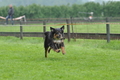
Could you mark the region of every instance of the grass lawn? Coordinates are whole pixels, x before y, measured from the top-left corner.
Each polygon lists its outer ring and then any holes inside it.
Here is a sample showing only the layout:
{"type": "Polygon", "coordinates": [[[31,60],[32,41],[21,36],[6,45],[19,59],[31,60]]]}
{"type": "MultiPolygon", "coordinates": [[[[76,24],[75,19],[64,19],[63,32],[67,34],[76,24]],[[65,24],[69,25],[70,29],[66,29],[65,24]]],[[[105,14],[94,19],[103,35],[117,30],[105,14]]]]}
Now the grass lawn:
{"type": "Polygon", "coordinates": [[[78,39],[76,42],[72,41],[68,43],[66,39],[65,41],[66,51],[66,55],[62,55],[62,53],[56,53],[53,51],[52,50],[50,54],[48,54],[48,58],[45,58],[44,56],[43,39],[41,38],[31,38],[33,37],[27,38],[25,36],[23,40],[18,39],[20,38],[12,37],[0,37],[0,80],[120,80],[120,41],[118,40],[111,40],[110,44],[105,41],[107,40],[94,40],[78,39]]]}

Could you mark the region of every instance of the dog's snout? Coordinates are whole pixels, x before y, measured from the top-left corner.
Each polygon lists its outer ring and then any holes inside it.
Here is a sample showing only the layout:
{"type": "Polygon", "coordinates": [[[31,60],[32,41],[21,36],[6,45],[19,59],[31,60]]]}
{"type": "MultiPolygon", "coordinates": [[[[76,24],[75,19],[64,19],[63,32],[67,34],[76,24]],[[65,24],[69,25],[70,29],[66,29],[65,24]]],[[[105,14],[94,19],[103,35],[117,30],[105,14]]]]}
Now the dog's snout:
{"type": "Polygon", "coordinates": [[[61,38],[61,35],[58,35],[57,38],[61,38]]]}

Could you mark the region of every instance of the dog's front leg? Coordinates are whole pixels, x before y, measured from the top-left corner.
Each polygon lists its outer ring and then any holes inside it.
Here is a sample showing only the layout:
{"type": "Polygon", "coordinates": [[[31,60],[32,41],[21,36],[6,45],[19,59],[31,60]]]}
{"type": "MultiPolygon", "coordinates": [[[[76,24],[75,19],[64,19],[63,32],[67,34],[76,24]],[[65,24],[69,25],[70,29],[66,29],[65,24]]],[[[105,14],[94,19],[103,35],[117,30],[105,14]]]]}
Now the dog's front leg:
{"type": "Polygon", "coordinates": [[[65,47],[61,47],[62,52],[63,56],[66,52],[65,51],[65,47]]]}

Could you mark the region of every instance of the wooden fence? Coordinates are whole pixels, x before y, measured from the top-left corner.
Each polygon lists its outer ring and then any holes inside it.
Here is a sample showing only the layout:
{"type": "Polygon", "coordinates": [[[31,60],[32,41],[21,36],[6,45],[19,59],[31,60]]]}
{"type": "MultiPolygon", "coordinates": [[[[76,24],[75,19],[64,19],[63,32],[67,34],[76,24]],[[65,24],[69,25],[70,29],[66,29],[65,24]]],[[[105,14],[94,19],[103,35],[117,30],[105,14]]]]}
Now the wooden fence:
{"type": "MultiPolygon", "coordinates": [[[[70,38],[77,39],[77,38],[84,39],[104,39],[108,41],[106,42],[110,42],[110,39],[120,39],[120,34],[111,34],[110,31],[110,25],[107,17],[106,20],[106,33],[74,33],[73,30],[70,30],[70,24],[72,27],[71,29],[73,29],[73,24],[74,25],[72,22],[72,17],[71,20],[66,19],[66,21],[67,33],[65,33],[65,38],[69,39],[68,40],[68,42],[72,39],[70,38]],[[70,32],[71,31],[73,32],[70,32]]],[[[44,33],[46,30],[46,23],[47,22],[43,21],[43,32],[23,32],[23,29],[24,27],[20,21],[20,32],[0,32],[0,36],[13,36],[20,37],[20,39],[23,39],[23,37],[43,37],[44,39],[44,33]]]]}

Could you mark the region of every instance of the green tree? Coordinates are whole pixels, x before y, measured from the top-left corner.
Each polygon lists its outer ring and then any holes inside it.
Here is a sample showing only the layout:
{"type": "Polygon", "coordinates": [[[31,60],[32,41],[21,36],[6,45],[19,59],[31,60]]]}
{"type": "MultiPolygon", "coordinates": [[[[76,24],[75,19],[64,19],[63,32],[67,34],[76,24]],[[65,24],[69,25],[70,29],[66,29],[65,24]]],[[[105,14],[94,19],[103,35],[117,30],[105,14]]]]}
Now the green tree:
{"type": "MultiPolygon", "coordinates": [[[[94,12],[94,17],[101,17],[101,13],[104,13],[104,17],[120,17],[120,8],[119,4],[120,6],[120,1],[116,2],[111,2],[112,1],[105,3],[104,1],[103,4],[96,3],[94,2],[90,2],[83,4],[77,4],[69,5],[71,4],[56,6],[58,5],[54,6],[42,6],[37,4],[33,4],[24,6],[12,6],[14,7],[14,11],[15,11],[14,17],[18,17],[24,15],[26,15],[27,18],[63,18],[78,17],[87,17],[91,14],[84,14],[87,12],[94,12]]],[[[2,16],[6,17],[8,13],[8,8],[10,7],[6,6],[3,6],[5,7],[0,7],[0,16],[2,16]]]]}

